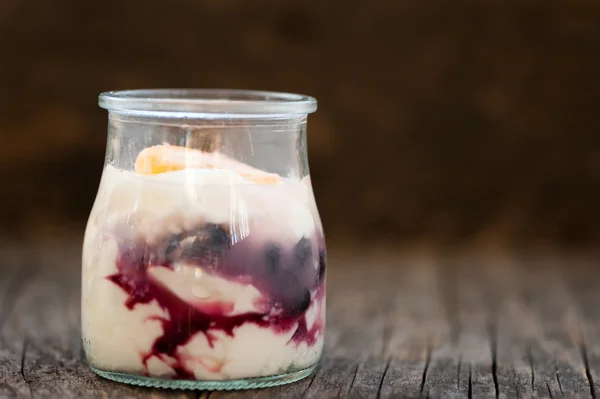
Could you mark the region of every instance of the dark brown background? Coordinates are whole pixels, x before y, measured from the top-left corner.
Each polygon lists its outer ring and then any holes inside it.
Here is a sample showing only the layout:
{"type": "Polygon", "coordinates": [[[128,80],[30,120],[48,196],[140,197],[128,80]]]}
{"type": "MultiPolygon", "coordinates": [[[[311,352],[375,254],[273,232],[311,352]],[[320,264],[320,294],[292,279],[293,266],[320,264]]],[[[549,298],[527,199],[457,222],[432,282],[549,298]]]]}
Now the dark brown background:
{"type": "Polygon", "coordinates": [[[105,142],[106,112],[96,107],[96,95],[104,90],[155,87],[226,87],[300,92],[318,97],[320,110],[309,118],[310,163],[316,193],[330,244],[429,241],[448,243],[507,242],[528,245],[544,243],[594,245],[600,238],[600,111],[600,2],[596,1],[322,1],[160,1],[1,0],[0,5],[0,133],[0,178],[3,184],[0,199],[0,235],[48,237],[81,233],[100,178],[105,142]]]}

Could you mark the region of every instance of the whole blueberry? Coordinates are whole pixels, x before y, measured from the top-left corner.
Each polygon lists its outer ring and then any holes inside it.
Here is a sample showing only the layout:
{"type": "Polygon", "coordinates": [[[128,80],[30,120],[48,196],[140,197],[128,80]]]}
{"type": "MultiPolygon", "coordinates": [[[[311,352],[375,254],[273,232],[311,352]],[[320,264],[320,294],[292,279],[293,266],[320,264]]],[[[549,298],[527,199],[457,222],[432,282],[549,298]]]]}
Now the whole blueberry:
{"type": "Polygon", "coordinates": [[[281,262],[281,248],[274,244],[267,244],[265,251],[265,268],[268,273],[272,274],[276,274],[280,268],[281,262]]]}

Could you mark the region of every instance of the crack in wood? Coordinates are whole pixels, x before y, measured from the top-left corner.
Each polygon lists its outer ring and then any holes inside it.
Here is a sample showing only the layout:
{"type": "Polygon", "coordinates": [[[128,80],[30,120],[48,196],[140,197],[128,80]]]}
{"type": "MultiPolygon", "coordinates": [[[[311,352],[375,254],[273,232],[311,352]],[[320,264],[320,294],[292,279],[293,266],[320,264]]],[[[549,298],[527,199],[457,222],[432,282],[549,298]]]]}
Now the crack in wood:
{"type": "Polygon", "coordinates": [[[469,371],[468,388],[468,398],[471,399],[472,399],[472,371],[470,367],[469,366],[469,371]]]}
{"type": "Polygon", "coordinates": [[[426,359],[423,372],[422,375],[422,379],[420,388],[420,392],[421,396],[422,396],[427,376],[428,370],[430,364],[432,351],[431,345],[428,343],[426,350],[426,359]]]}
{"type": "Polygon", "coordinates": [[[341,397],[342,392],[344,383],[340,383],[339,386],[339,388],[335,396],[336,397],[338,398],[341,397]]]}
{"type": "MultiPolygon", "coordinates": [[[[356,378],[357,375],[360,367],[360,363],[356,366],[355,370],[348,392],[351,392],[355,382],[356,378]]],[[[339,395],[338,396],[339,398],[339,395]]]]}
{"type": "Polygon", "coordinates": [[[29,343],[29,341],[27,335],[24,339],[22,347],[22,351],[20,369],[20,374],[23,380],[26,384],[28,388],[30,396],[30,398],[33,398],[33,394],[32,389],[30,382],[25,376],[25,364],[27,351],[29,343]]]}
{"type": "Polygon", "coordinates": [[[457,372],[456,385],[458,390],[460,383],[460,376],[462,360],[462,354],[459,354],[458,359],[457,372]]]}
{"type": "Polygon", "coordinates": [[[496,399],[500,398],[499,397],[499,388],[497,370],[497,340],[498,342],[497,335],[497,330],[492,322],[488,328],[488,332],[490,339],[490,347],[492,359],[492,375],[495,391],[495,395],[496,399]]]}
{"type": "Polygon", "coordinates": [[[385,369],[384,370],[382,376],[380,380],[376,397],[379,399],[381,397],[381,393],[383,385],[384,380],[389,368],[391,362],[391,358],[387,360],[385,369]]]}
{"type": "Polygon", "coordinates": [[[528,359],[531,372],[531,388],[533,392],[534,390],[535,376],[534,369],[533,358],[531,346],[528,346],[527,349],[527,359],[528,359]]]}
{"type": "Polygon", "coordinates": [[[564,394],[561,383],[558,370],[556,370],[556,377],[560,392],[562,393],[560,394],[564,394]]]}
{"type": "Polygon", "coordinates": [[[548,382],[546,382],[546,385],[548,393],[550,398],[553,399],[553,396],[550,388],[548,382]]]}
{"type": "Polygon", "coordinates": [[[303,394],[305,397],[307,392],[308,392],[312,385],[317,375],[318,370],[316,370],[313,375],[308,386],[307,387],[304,392],[303,394]]]}
{"type": "Polygon", "coordinates": [[[581,335],[580,351],[585,367],[585,371],[587,379],[589,384],[590,390],[591,395],[593,399],[596,399],[596,395],[593,377],[591,373],[589,365],[589,362],[585,340],[582,333],[581,335]]]}

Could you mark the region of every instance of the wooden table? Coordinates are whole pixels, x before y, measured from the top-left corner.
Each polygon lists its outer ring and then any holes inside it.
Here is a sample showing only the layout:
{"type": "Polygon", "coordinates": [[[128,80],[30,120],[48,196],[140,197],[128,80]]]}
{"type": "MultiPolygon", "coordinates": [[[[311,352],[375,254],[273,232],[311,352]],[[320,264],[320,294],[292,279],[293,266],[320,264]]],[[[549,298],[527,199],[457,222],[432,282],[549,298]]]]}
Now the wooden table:
{"type": "Polygon", "coordinates": [[[409,252],[376,252],[358,255],[329,253],[327,335],[325,353],[316,373],[303,381],[283,387],[241,392],[194,392],[146,389],[114,383],[95,376],[85,362],[81,347],[79,322],[80,276],[79,251],[75,246],[64,245],[25,251],[10,246],[1,250],[0,289],[0,397],[180,397],[193,398],[348,397],[383,398],[406,397],[597,397],[600,378],[600,269],[596,256],[548,254],[511,255],[505,252],[489,251],[455,253],[416,249],[409,252]]]}

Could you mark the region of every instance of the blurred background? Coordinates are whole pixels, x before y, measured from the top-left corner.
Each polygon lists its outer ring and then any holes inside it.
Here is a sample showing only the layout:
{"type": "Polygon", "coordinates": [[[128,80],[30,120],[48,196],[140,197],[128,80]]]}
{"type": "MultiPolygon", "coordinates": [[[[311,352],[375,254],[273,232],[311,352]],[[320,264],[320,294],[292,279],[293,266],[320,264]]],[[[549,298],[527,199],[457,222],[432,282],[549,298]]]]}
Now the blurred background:
{"type": "Polygon", "coordinates": [[[0,131],[3,139],[0,148],[0,237],[46,239],[61,237],[80,239],[99,184],[106,141],[107,112],[97,107],[97,93],[108,90],[161,87],[218,87],[299,92],[318,98],[320,110],[309,118],[309,157],[315,191],[330,246],[396,244],[426,241],[438,245],[476,245],[489,242],[510,245],[594,246],[600,239],[600,78],[600,1],[492,1],[470,0],[442,1],[231,1],[157,1],[1,0],[0,5],[0,131]]]}

